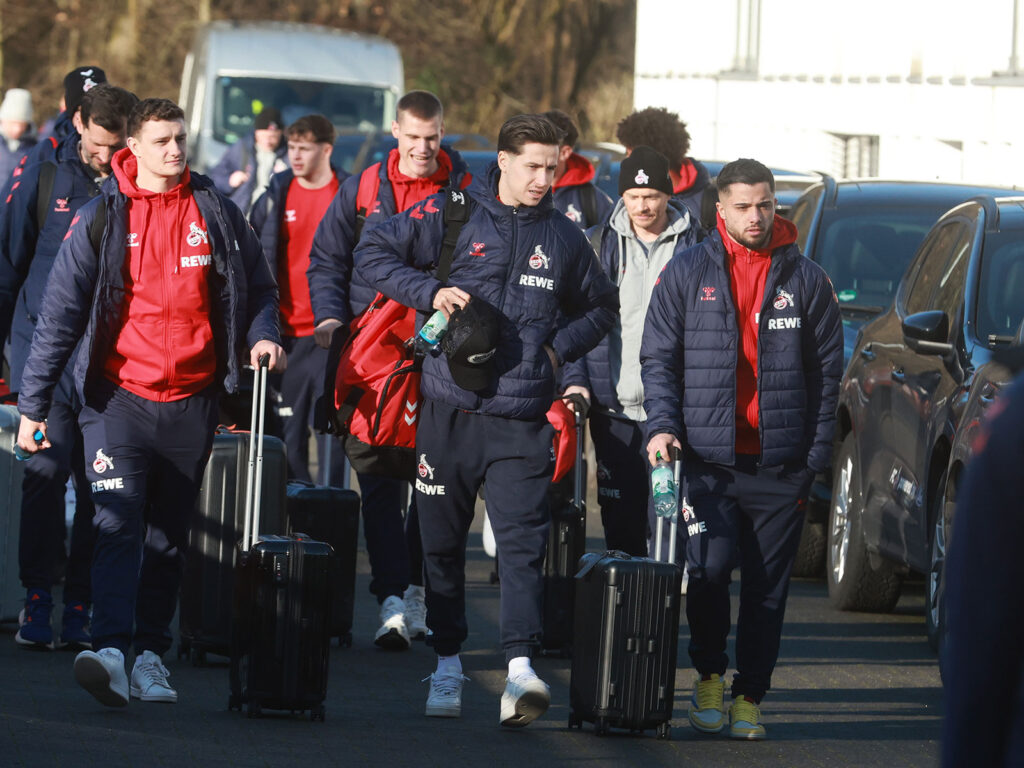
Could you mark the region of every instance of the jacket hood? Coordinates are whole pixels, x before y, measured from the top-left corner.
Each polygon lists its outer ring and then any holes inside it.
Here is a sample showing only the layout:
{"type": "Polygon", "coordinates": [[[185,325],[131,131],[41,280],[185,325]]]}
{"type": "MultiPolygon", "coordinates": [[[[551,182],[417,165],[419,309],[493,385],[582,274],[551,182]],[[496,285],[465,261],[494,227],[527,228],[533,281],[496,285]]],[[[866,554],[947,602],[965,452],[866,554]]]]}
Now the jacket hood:
{"type": "MultiPolygon", "coordinates": [[[[479,203],[498,216],[507,216],[513,208],[501,202],[498,198],[498,184],[501,172],[495,159],[487,167],[483,175],[479,176],[474,176],[472,182],[466,191],[479,203]]],[[[517,209],[517,214],[530,218],[548,213],[554,209],[552,192],[550,188],[536,206],[521,206],[517,209]]]]}
{"type": "Polygon", "coordinates": [[[706,167],[698,161],[686,158],[680,168],[677,172],[679,176],[680,180],[674,187],[673,194],[679,195],[693,189],[702,188],[710,183],[710,175],[706,167]]]}
{"type": "MultiPolygon", "coordinates": [[[[667,211],[669,219],[668,225],[659,237],[674,237],[686,231],[691,225],[691,218],[684,204],[673,198],[669,198],[667,211]]],[[[607,224],[619,234],[628,237],[633,235],[632,225],[623,200],[619,198],[616,202],[607,224]]]]}
{"type": "Polygon", "coordinates": [[[117,179],[118,187],[123,194],[132,199],[138,199],[153,198],[162,195],[181,197],[188,194],[187,189],[191,181],[189,168],[186,164],[178,184],[166,193],[159,193],[139,188],[136,182],[138,171],[138,161],[127,147],[115,153],[111,163],[114,177],[117,179]]]}
{"type": "Polygon", "coordinates": [[[553,189],[558,189],[563,187],[572,186],[591,182],[595,178],[596,171],[593,165],[583,156],[573,152],[567,160],[565,173],[553,185],[553,189]]]}

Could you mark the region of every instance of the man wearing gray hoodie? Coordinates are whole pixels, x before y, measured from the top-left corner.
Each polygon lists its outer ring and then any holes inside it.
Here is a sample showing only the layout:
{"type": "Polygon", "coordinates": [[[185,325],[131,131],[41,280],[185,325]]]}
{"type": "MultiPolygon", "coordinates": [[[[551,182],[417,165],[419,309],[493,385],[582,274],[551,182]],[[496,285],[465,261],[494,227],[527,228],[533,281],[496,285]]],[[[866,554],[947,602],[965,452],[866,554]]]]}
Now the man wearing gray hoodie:
{"type": "Polygon", "coordinates": [[[598,497],[607,547],[640,556],[647,555],[649,483],[643,424],[645,419],[639,355],[646,314],[653,289],[661,272],[672,257],[698,243],[700,226],[693,220],[684,205],[672,199],[672,185],[667,158],[649,147],[639,146],[621,163],[619,181],[620,198],[605,224],[588,232],[604,271],[619,288],[620,310],[616,323],[603,341],[582,359],[567,366],[563,380],[566,395],[578,393],[590,401],[589,422],[597,460],[598,497]]]}

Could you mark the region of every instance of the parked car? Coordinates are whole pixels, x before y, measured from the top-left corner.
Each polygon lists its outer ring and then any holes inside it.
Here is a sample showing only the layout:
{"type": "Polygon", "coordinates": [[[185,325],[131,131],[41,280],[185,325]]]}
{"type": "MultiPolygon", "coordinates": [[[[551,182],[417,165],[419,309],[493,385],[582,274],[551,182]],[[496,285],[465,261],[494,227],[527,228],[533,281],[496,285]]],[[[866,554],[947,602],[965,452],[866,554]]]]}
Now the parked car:
{"type": "Polygon", "coordinates": [[[841,388],[837,416],[837,446],[828,534],[827,577],[830,600],[839,610],[890,611],[896,605],[907,572],[928,574],[928,634],[933,645],[938,642],[941,605],[940,590],[946,532],[953,515],[951,480],[954,488],[961,466],[951,463],[954,452],[975,418],[967,408],[970,397],[986,398],[985,384],[971,388],[996,351],[1012,343],[1024,318],[1024,197],[1002,198],[983,196],[954,208],[941,217],[928,233],[896,289],[892,305],[860,330],[841,388]]]}
{"type": "MultiPolygon", "coordinates": [[[[1010,195],[1014,190],[957,184],[876,180],[838,180],[824,175],[819,182],[808,187],[794,204],[789,216],[798,229],[797,243],[804,255],[822,266],[832,279],[843,317],[844,359],[848,367],[858,331],[863,324],[885,311],[891,304],[898,284],[908,264],[930,228],[940,216],[954,206],[974,196],[983,194],[1010,195]]],[[[804,530],[794,574],[801,576],[819,576],[824,569],[828,519],[833,478],[829,472],[817,477],[811,489],[804,530]]]]}

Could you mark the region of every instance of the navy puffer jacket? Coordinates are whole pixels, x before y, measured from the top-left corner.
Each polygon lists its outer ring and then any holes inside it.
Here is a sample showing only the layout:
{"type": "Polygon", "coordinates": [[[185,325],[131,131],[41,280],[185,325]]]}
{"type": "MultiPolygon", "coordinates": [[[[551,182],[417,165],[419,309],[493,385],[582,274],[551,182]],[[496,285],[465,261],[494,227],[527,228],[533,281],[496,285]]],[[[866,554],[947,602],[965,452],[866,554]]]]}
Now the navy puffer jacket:
{"type": "MultiPolygon", "coordinates": [[[[88,232],[99,207],[100,197],[82,207],[58,253],[54,270],[45,290],[31,350],[24,371],[18,411],[34,420],[43,420],[49,411],[53,389],[79,339],[82,345],[74,365],[75,387],[84,402],[86,389],[102,375],[103,365],[117,337],[125,296],[123,269],[126,257],[128,201],[113,176],[102,187],[102,199],[105,205],[105,223],[99,255],[93,249],[88,232]]],[[[228,393],[238,389],[241,359],[257,341],[267,340],[280,344],[277,286],[256,236],[239,209],[216,190],[209,178],[192,173],[190,182],[197,205],[207,225],[212,250],[211,323],[217,348],[218,378],[228,393]]]]}
{"type": "MultiPolygon", "coordinates": [[[[365,277],[354,270],[353,259],[357,213],[357,195],[361,174],[355,174],[345,181],[321,221],[314,238],[307,272],[315,324],[327,319],[335,319],[347,323],[366,308],[376,296],[377,291],[365,277]]],[[[398,212],[391,184],[387,175],[389,161],[386,157],[379,165],[378,207],[366,215],[363,228],[363,234],[381,222],[386,221],[398,212]]],[[[442,151],[446,153],[451,162],[452,171],[449,177],[449,186],[460,188],[469,170],[458,152],[444,144],[442,151]]]]}
{"type": "MultiPolygon", "coordinates": [[[[510,207],[497,200],[498,166],[492,162],[485,178],[475,178],[466,193],[470,213],[456,244],[448,285],[456,286],[496,307],[503,316],[495,359],[499,374],[497,384],[489,391],[477,394],[454,385],[444,356],[426,357],[420,389],[425,397],[468,411],[524,420],[543,418],[555,394],[555,373],[543,345],[551,345],[560,364],[577,359],[594,346],[613,324],[618,305],[617,290],[600,268],[591,247],[577,226],[553,207],[550,191],[537,206],[510,207]]],[[[365,233],[355,253],[356,267],[385,295],[423,312],[432,312],[433,297],[443,284],[426,271],[435,268],[444,234],[444,195],[435,195],[365,233]]]]}
{"type": "MultiPolygon", "coordinates": [[[[671,261],[655,286],[645,325],[641,358],[648,436],[669,432],[705,461],[732,466],[735,460],[736,365],[740,342],[725,249],[718,231],[671,261]]],[[[822,267],[803,257],[794,244],[774,250],[759,318],[757,370],[761,466],[794,465],[820,472],[830,464],[836,405],[843,360],[841,317],[832,287],[822,267]]]]}

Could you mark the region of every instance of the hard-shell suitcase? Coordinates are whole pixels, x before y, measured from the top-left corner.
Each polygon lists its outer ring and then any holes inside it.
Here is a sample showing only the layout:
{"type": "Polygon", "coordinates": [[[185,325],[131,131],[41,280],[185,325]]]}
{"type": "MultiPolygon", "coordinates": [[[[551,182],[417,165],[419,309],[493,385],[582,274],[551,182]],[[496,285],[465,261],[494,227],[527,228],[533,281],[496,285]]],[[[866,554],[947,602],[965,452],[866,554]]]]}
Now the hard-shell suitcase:
{"type": "Polygon", "coordinates": [[[26,593],[20,582],[19,569],[19,547],[22,489],[24,470],[23,463],[16,460],[13,451],[20,423],[20,415],[14,405],[0,405],[0,621],[15,621],[24,606],[26,593]]]}
{"type": "Polygon", "coordinates": [[[583,495],[583,480],[585,473],[583,456],[582,421],[579,413],[575,411],[576,456],[572,472],[572,498],[566,498],[563,484],[552,485],[549,494],[551,505],[551,521],[546,559],[544,565],[543,596],[543,629],[541,648],[543,654],[567,656],[571,654],[574,611],[575,574],[586,547],[586,513],[583,495]]]}
{"type": "MultiPolygon", "coordinates": [[[[188,656],[196,664],[204,663],[207,652],[228,657],[230,651],[235,555],[244,530],[244,502],[251,433],[246,431],[217,430],[192,522],[180,596],[178,658],[188,656]]],[[[287,479],[287,464],[284,443],[277,438],[267,437],[264,442],[263,455],[261,532],[280,534],[286,532],[285,503],[287,479]]]]}
{"type": "MultiPolygon", "coordinates": [[[[317,541],[297,532],[291,536],[259,535],[261,515],[261,476],[263,464],[263,408],[257,418],[254,405],[254,433],[251,440],[246,489],[245,522],[235,566],[235,592],[231,650],[229,710],[246,708],[251,718],[265,709],[309,711],[311,719],[323,721],[328,673],[329,634],[328,618],[332,595],[330,564],[334,554],[329,544],[317,541]]],[[[257,374],[257,393],[266,388],[267,359],[261,359],[257,374]]]]}
{"type": "MultiPolygon", "coordinates": [[[[301,532],[314,539],[328,543],[336,554],[330,563],[332,594],[328,621],[330,637],[337,638],[341,647],[351,646],[355,591],[356,566],[360,510],[360,497],[355,491],[331,486],[329,474],[330,456],[328,451],[325,460],[327,464],[327,486],[318,486],[302,481],[290,481],[287,488],[287,506],[288,530],[293,533],[301,532]]],[[[334,436],[328,436],[328,441],[332,441],[334,436]]]]}
{"type": "MultiPolygon", "coordinates": [[[[669,562],[629,556],[620,552],[592,553],[584,555],[576,580],[573,655],[571,669],[569,726],[582,727],[583,721],[594,722],[597,735],[605,735],[611,727],[627,729],[633,732],[655,729],[659,738],[669,738],[673,705],[679,623],[682,569],[673,563],[676,520],[672,517],[669,562]]],[[[659,524],[657,535],[659,545],[663,519],[659,524]]],[[[679,467],[676,463],[677,489],[679,467]]]]}

